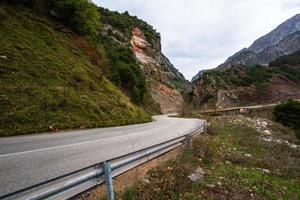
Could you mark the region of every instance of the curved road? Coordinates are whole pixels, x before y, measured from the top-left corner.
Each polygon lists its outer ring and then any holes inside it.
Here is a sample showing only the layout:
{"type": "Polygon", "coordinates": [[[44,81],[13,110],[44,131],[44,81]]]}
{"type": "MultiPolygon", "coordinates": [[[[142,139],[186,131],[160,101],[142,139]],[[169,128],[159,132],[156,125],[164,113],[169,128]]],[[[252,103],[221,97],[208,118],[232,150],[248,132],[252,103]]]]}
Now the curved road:
{"type": "Polygon", "coordinates": [[[52,134],[43,134],[27,136],[21,136],[5,138],[0,138],[0,197],[16,191],[72,172],[114,158],[139,150],[182,136],[191,133],[195,131],[203,126],[203,121],[196,119],[190,119],[172,118],[165,116],[155,116],[153,122],[144,124],[109,128],[102,128],[67,132],[52,134]]]}

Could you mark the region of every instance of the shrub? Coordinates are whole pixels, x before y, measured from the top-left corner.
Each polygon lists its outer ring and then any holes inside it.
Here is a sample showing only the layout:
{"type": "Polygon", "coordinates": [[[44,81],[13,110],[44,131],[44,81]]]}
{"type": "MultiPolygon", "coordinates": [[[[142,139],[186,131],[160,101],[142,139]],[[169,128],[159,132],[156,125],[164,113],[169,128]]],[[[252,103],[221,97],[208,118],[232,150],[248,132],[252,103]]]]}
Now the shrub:
{"type": "Polygon", "coordinates": [[[297,138],[300,139],[300,104],[299,102],[292,99],[289,99],[289,100],[278,105],[274,108],[273,113],[275,120],[276,121],[286,126],[290,127],[295,131],[296,135],[297,138]]]}
{"type": "Polygon", "coordinates": [[[104,39],[104,46],[106,50],[109,59],[111,63],[109,64],[112,66],[109,70],[108,75],[109,79],[118,86],[125,90],[129,95],[131,99],[134,103],[140,104],[144,102],[144,97],[147,93],[146,89],[146,85],[145,78],[138,64],[137,63],[133,53],[130,48],[122,47],[117,46],[108,39],[104,39]]]}
{"type": "Polygon", "coordinates": [[[100,13],[98,10],[97,6],[93,4],[90,0],[5,0],[9,3],[16,5],[24,5],[30,7],[39,12],[57,19],[65,24],[75,31],[83,35],[87,35],[95,38],[98,34],[98,30],[100,27],[100,13]]]}
{"type": "Polygon", "coordinates": [[[57,17],[61,20],[67,25],[71,27],[76,31],[84,35],[87,35],[94,36],[98,35],[98,30],[100,27],[100,14],[96,6],[89,0],[51,0],[52,5],[52,9],[54,9],[57,17]]]}

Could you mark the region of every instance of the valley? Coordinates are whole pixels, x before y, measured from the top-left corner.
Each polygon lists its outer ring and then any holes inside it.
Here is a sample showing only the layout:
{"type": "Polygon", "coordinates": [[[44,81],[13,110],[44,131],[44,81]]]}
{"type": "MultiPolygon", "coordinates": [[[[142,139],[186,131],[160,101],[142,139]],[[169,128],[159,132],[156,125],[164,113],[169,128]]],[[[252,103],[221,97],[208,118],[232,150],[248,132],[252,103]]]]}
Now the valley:
{"type": "MultiPolygon", "coordinates": [[[[160,6],[150,9],[151,2],[134,4],[129,11],[120,9],[127,2],[121,1],[112,9],[108,9],[105,2],[85,0],[5,0],[0,2],[0,199],[8,200],[29,199],[72,199],[76,200],[121,199],[135,200],[162,199],[253,199],[257,200],[300,199],[300,14],[294,15],[263,36],[255,40],[249,47],[241,49],[235,37],[239,39],[251,35],[240,29],[247,27],[234,21],[220,20],[229,24],[232,36],[221,24],[216,31],[212,29],[221,16],[199,20],[206,26],[199,34],[195,12],[191,18],[192,7],[179,18],[180,12],[170,15],[167,11],[159,12],[160,6]],[[237,45],[241,50],[209,69],[194,65],[196,61],[200,63],[215,63],[220,60],[220,51],[227,54],[228,45],[236,51],[237,45]],[[184,77],[193,73],[196,67],[198,71],[190,81],[184,77]],[[212,31],[219,33],[221,38],[207,38],[215,36],[212,31]],[[204,45],[210,42],[208,50],[204,45]]],[[[188,8],[189,3],[181,2],[180,11],[188,8]]],[[[169,9],[174,9],[178,2],[173,2],[169,9]]]]}

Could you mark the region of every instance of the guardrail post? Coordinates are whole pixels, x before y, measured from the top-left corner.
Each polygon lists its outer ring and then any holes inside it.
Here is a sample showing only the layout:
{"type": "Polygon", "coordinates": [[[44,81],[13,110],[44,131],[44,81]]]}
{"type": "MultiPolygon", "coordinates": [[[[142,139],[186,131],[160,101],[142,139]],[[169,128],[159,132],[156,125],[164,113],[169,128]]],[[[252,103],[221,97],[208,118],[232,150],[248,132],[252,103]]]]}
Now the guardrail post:
{"type": "Polygon", "coordinates": [[[188,149],[192,149],[192,135],[190,134],[191,135],[187,135],[186,138],[186,148],[188,149]]]}
{"type": "Polygon", "coordinates": [[[207,134],[207,123],[206,119],[203,123],[204,129],[204,134],[207,134]]]}
{"type": "Polygon", "coordinates": [[[111,164],[106,162],[104,162],[103,165],[105,177],[105,182],[107,190],[108,199],[110,200],[114,200],[114,196],[113,185],[112,179],[111,164]]]}

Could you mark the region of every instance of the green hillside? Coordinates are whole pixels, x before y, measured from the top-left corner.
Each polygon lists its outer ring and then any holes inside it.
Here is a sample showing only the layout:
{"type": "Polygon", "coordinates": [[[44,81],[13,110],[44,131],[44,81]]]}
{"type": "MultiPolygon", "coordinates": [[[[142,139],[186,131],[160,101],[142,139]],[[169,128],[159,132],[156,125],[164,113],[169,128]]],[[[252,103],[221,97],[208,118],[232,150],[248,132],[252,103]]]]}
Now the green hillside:
{"type": "Polygon", "coordinates": [[[270,102],[281,99],[282,100],[289,98],[297,98],[300,93],[300,50],[290,55],[283,56],[273,61],[267,66],[257,65],[249,67],[241,65],[232,66],[232,67],[224,69],[214,69],[205,71],[201,77],[196,81],[194,86],[200,95],[196,97],[194,95],[194,104],[199,106],[208,105],[212,107],[215,105],[218,97],[218,91],[229,91],[234,94],[239,105],[249,105],[270,102]],[[279,91],[282,96],[276,96],[276,94],[270,94],[270,88],[276,88],[279,86],[284,86],[287,88],[293,88],[294,94],[290,92],[279,91]],[[278,77],[286,82],[275,83],[276,77],[278,81],[278,77]]]}
{"type": "Polygon", "coordinates": [[[66,129],[119,125],[150,120],[150,116],[141,108],[132,103],[126,95],[105,77],[106,67],[110,67],[105,52],[99,48],[94,47],[82,37],[76,34],[61,23],[41,14],[35,14],[30,8],[10,6],[0,3],[0,136],[5,136],[66,129]]]}

